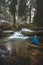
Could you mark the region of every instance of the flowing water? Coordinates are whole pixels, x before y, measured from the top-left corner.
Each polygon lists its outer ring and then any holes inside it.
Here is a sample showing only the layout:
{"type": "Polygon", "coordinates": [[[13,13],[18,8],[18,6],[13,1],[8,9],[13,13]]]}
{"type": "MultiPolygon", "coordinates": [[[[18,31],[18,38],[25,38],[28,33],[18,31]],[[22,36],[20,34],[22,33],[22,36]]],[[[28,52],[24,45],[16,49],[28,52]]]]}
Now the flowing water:
{"type": "MultiPolygon", "coordinates": [[[[28,46],[28,44],[30,44],[31,41],[31,42],[33,37],[32,36],[27,36],[21,33],[21,31],[30,31],[30,32],[34,32],[31,30],[26,28],[23,28],[22,30],[19,31],[14,31],[14,33],[11,36],[0,39],[0,48],[1,48],[1,50],[3,50],[2,52],[0,51],[0,53],[2,53],[2,54],[0,55],[1,58],[0,59],[2,61],[0,63],[3,62],[1,65],[5,65],[6,64],[6,65],[42,65],[42,64],[39,64],[42,63],[42,59],[43,59],[43,52],[40,51],[39,49],[36,48],[34,48],[34,46],[33,47],[32,46],[28,46]],[[6,55],[4,55],[5,52],[7,54],[7,56],[6,55]],[[3,60],[3,57],[4,57],[4,60],[3,60]],[[38,56],[40,57],[38,58],[38,56]],[[41,62],[39,63],[39,61],[41,62]],[[41,58],[41,61],[40,58],[41,58]],[[5,62],[5,61],[7,61],[5,62]],[[4,52],[3,51],[4,51],[4,52]],[[3,53],[2,52],[3,52],[3,53]],[[38,59],[39,59],[39,60],[38,59]]],[[[9,32],[7,31],[7,32],[9,32]]]]}

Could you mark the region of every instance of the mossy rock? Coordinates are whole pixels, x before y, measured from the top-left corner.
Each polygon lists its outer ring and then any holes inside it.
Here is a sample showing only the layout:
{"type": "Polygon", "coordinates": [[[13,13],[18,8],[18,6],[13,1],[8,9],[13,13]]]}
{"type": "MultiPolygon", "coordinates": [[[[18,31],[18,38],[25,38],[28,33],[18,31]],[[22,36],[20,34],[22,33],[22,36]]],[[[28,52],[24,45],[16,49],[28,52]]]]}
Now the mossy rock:
{"type": "Polygon", "coordinates": [[[38,30],[43,30],[43,27],[35,26],[31,26],[30,29],[37,31],[38,30]]]}
{"type": "Polygon", "coordinates": [[[37,32],[34,32],[22,31],[22,35],[23,34],[30,36],[29,35],[33,36],[37,34],[37,32]]]}

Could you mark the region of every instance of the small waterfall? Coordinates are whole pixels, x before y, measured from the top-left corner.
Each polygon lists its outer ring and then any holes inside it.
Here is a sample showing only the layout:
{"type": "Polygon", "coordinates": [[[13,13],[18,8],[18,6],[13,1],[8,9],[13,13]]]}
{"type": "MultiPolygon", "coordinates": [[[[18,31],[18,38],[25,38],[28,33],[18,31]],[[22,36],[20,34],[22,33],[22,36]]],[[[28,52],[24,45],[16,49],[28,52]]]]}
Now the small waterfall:
{"type": "Polygon", "coordinates": [[[21,31],[17,31],[15,32],[14,33],[14,34],[7,38],[10,39],[28,39],[29,37],[22,34],[21,31]]]}

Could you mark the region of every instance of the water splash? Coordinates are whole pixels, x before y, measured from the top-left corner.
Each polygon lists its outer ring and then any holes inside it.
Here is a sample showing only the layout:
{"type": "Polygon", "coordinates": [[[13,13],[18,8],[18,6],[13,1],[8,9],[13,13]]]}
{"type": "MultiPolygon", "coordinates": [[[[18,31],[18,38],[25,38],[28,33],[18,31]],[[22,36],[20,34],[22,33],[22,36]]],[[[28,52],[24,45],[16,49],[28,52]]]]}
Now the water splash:
{"type": "Polygon", "coordinates": [[[28,39],[29,37],[22,34],[21,31],[16,31],[18,32],[14,32],[14,34],[7,38],[10,39],[28,39]]]}

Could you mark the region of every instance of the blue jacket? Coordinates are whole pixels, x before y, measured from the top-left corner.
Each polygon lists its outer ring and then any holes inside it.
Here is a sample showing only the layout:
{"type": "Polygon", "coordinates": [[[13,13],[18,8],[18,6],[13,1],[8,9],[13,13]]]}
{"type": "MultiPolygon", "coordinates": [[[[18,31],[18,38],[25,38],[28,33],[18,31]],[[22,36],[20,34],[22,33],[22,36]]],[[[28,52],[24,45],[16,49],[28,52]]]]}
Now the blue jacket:
{"type": "Polygon", "coordinates": [[[38,37],[35,38],[35,36],[32,42],[36,45],[40,44],[39,43],[38,37]]]}

